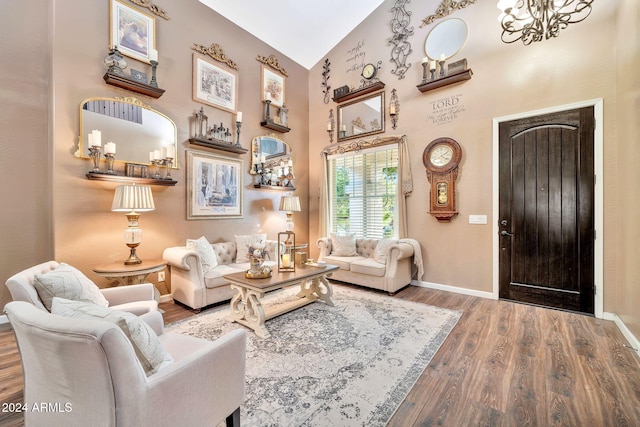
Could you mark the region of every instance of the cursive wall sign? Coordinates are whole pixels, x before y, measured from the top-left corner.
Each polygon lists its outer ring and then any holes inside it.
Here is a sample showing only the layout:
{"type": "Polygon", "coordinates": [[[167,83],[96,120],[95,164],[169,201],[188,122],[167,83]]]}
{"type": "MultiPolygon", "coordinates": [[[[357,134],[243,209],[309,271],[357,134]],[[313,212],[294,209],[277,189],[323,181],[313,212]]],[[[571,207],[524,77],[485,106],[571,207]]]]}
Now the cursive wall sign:
{"type": "Polygon", "coordinates": [[[358,41],[357,45],[347,50],[346,69],[346,73],[355,72],[360,72],[364,65],[365,61],[366,54],[365,45],[365,39],[361,39],[363,40],[358,41]]]}

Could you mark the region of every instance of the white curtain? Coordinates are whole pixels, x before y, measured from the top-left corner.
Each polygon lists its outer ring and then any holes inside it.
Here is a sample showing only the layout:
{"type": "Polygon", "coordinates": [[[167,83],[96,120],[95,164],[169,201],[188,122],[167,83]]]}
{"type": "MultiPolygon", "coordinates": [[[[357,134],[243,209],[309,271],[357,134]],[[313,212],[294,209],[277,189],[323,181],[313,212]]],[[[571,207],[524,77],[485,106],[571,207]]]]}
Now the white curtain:
{"type": "Polygon", "coordinates": [[[321,154],[322,174],[320,180],[320,189],[319,212],[319,237],[327,237],[329,232],[330,209],[329,190],[329,185],[328,180],[329,176],[328,169],[327,152],[323,151],[321,154]]]}
{"type": "Polygon", "coordinates": [[[408,232],[406,198],[413,192],[413,184],[410,158],[406,136],[401,136],[398,148],[399,157],[398,168],[398,186],[397,190],[398,198],[398,222],[397,232],[400,239],[409,237],[408,232]]]}

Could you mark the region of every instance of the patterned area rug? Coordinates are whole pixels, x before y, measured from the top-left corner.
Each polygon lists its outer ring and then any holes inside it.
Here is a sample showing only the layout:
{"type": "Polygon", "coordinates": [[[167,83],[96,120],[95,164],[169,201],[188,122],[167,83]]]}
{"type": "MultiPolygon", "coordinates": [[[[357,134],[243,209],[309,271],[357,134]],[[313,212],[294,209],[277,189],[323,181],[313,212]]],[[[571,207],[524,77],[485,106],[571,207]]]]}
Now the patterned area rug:
{"type": "MultiPolygon", "coordinates": [[[[262,340],[247,328],[247,398],[241,409],[241,424],[247,426],[384,426],[389,420],[457,322],[462,313],[390,297],[383,293],[334,285],[333,307],[317,302],[270,320],[266,324],[272,336],[262,340]]],[[[198,316],[168,325],[167,330],[213,340],[231,330],[244,327],[227,321],[228,307],[224,306],[206,312],[198,316]]],[[[294,297],[296,289],[290,288],[267,296],[265,303],[276,304],[294,297]]]]}

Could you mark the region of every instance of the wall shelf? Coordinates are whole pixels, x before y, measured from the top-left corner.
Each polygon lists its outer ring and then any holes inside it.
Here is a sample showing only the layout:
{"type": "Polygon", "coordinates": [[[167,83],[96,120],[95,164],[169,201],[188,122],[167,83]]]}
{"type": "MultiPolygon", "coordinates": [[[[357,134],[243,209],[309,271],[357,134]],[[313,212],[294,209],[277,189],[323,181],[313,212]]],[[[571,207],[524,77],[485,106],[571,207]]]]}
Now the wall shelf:
{"type": "Polygon", "coordinates": [[[337,103],[341,103],[360,96],[382,89],[386,86],[383,82],[377,82],[372,84],[371,84],[362,88],[354,90],[340,97],[334,97],[333,101],[337,103]]]}
{"type": "Polygon", "coordinates": [[[165,90],[148,84],[133,80],[124,76],[107,72],[103,77],[106,83],[115,86],[149,96],[157,99],[164,94],[165,90]]]}
{"type": "Polygon", "coordinates": [[[240,154],[244,154],[249,150],[240,146],[236,146],[235,143],[229,143],[215,139],[211,140],[199,138],[190,138],[189,141],[192,144],[221,150],[225,151],[240,154]]]}
{"type": "Polygon", "coordinates": [[[271,130],[277,131],[283,133],[289,132],[291,129],[283,125],[274,122],[270,120],[265,120],[261,122],[260,121],[260,125],[271,130]]]}
{"type": "Polygon", "coordinates": [[[463,71],[440,78],[417,85],[418,90],[423,93],[429,91],[471,79],[472,73],[473,75],[471,68],[463,71]]]}
{"type": "Polygon", "coordinates": [[[286,186],[275,186],[259,184],[254,184],[254,188],[259,189],[273,190],[280,191],[295,191],[297,187],[290,186],[292,187],[286,186]]]}
{"type": "Polygon", "coordinates": [[[119,175],[102,173],[98,172],[90,172],[86,174],[88,180],[107,181],[125,183],[133,183],[145,185],[151,185],[174,186],[177,184],[177,181],[172,179],[164,179],[146,178],[123,176],[119,175]]]}

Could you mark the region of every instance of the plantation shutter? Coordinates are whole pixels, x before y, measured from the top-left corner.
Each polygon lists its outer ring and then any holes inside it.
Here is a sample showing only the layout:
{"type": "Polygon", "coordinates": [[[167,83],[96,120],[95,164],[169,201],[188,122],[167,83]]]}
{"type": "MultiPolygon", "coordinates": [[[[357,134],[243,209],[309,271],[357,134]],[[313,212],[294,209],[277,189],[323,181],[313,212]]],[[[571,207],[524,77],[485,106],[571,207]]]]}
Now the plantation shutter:
{"type": "Polygon", "coordinates": [[[381,147],[329,157],[330,213],[330,228],[331,232],[348,233],[355,233],[358,237],[371,238],[396,237],[397,233],[395,228],[397,211],[398,145],[388,146],[381,147]]]}

